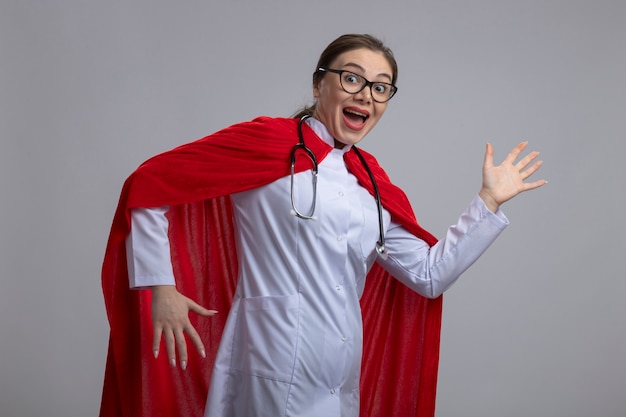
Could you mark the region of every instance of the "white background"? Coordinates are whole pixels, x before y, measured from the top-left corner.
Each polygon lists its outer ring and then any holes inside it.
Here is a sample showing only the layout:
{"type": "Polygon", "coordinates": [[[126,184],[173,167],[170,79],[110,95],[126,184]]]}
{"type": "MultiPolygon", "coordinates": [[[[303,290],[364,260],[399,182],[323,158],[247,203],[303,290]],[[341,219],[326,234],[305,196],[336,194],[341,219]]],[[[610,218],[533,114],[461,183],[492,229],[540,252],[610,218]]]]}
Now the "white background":
{"type": "Polygon", "coordinates": [[[546,162],[539,176],[551,182],[504,205],[511,224],[498,241],[445,296],[437,416],[530,416],[626,416],[626,302],[624,151],[626,135],[626,2],[620,0],[326,1],[307,2],[292,0],[173,1],[1,0],[0,7],[0,412],[1,416],[92,416],[98,412],[108,337],[99,273],[108,231],[123,180],[139,163],[156,153],[258,115],[287,116],[311,100],[310,77],[322,48],[341,33],[370,32],[384,39],[393,48],[400,66],[399,91],[378,126],[362,144],[377,155],[394,180],[407,191],[421,223],[439,236],[454,221],[480,187],[480,170],[485,141],[493,142],[498,162],[520,140],[528,140],[546,162]]]}

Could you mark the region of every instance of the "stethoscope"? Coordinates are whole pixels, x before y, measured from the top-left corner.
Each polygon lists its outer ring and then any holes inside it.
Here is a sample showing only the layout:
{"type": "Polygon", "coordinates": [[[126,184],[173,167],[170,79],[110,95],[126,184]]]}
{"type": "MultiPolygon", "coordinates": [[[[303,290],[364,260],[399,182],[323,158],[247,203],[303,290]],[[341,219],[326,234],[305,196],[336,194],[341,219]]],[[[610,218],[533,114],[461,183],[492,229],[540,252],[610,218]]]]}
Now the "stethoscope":
{"type": "MultiPolygon", "coordinates": [[[[314,219],[314,215],[316,204],[318,165],[317,159],[312,150],[305,145],[302,129],[303,122],[311,116],[305,115],[299,120],[298,127],[298,132],[299,142],[292,149],[290,155],[291,164],[290,169],[291,178],[290,195],[292,208],[294,215],[301,219],[308,220],[314,219]],[[311,160],[313,165],[312,172],[313,202],[308,214],[304,214],[296,208],[294,196],[294,181],[296,154],[299,150],[304,151],[311,160]]],[[[385,244],[383,218],[383,210],[379,190],[373,174],[361,153],[356,146],[352,145],[353,149],[366,171],[371,181],[377,206],[379,225],[379,239],[376,244],[376,251],[383,258],[387,258],[387,250],[385,244]]]]}

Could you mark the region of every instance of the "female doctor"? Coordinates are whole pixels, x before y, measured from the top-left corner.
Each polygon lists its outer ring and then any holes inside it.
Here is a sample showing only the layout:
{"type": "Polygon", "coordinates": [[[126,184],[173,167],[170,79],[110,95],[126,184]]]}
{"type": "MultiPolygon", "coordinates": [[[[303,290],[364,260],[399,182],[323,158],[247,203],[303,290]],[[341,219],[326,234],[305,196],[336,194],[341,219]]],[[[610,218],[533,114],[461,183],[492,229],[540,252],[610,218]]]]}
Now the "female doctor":
{"type": "MultiPolygon", "coordinates": [[[[237,125],[147,162],[160,167],[124,195],[144,194],[140,202],[119,204],[130,218],[123,243],[131,289],[149,289],[151,296],[152,341],[151,351],[155,358],[165,354],[172,369],[182,375],[205,365],[193,360],[192,349],[204,358],[216,342],[208,347],[197,316],[213,317],[218,312],[197,302],[199,295],[179,290],[182,269],[175,267],[181,255],[170,246],[176,214],[172,208],[183,201],[225,194],[229,195],[237,259],[236,285],[229,311],[219,313],[228,315],[211,372],[205,411],[205,416],[357,416],[367,402],[359,399],[364,327],[360,302],[368,274],[375,265],[412,290],[429,299],[436,299],[481,255],[509,223],[499,206],[522,192],[543,186],[546,180],[526,181],[541,165],[536,151],[522,156],[526,143],[518,144],[497,167],[493,162],[493,147],[487,143],[482,170],[482,187],[467,209],[438,242],[416,223],[404,194],[392,184],[373,158],[355,146],[376,126],[396,91],[397,65],[392,53],[380,40],[368,35],[343,35],[331,43],[323,52],[313,74],[314,106],[304,109],[293,119],[263,118],[237,125]],[[249,157],[249,165],[262,164],[275,153],[284,168],[266,179],[249,178],[244,186],[230,185],[227,191],[204,191],[241,174],[238,167],[224,174],[220,162],[249,157]],[[160,186],[174,176],[181,176],[171,184],[160,186]],[[181,199],[180,187],[190,188],[181,199]],[[259,141],[257,150],[246,147],[259,141]],[[206,156],[201,145],[211,148],[206,156]],[[204,182],[214,182],[219,184],[204,187],[204,182]],[[209,173],[201,163],[212,165],[209,173]],[[295,168],[289,172],[290,156],[295,168]]],[[[136,410],[146,399],[120,400],[119,409],[136,410]]],[[[113,366],[119,375],[121,348],[115,348],[112,313],[113,366]]],[[[408,416],[422,405],[406,405],[408,416]]],[[[137,390],[134,397],[157,394],[137,390]]],[[[165,395],[187,395],[188,389],[165,395]]],[[[109,311],[115,310],[113,301],[106,302],[109,311]]],[[[103,411],[109,397],[103,394],[103,411]]],[[[142,364],[147,348],[141,347],[142,364]]],[[[267,172],[265,165],[257,172],[267,172]]]]}

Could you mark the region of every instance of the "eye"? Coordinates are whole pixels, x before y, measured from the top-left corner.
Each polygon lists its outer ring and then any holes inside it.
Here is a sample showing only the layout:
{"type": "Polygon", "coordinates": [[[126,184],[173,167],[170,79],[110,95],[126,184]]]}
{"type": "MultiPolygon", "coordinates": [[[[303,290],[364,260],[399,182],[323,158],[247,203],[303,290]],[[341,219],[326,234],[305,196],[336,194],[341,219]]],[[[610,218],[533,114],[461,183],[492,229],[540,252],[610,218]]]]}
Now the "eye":
{"type": "Polygon", "coordinates": [[[352,84],[358,85],[362,83],[361,77],[356,74],[348,72],[346,72],[343,77],[345,82],[352,84]]]}
{"type": "Polygon", "coordinates": [[[381,83],[375,83],[373,86],[374,91],[379,94],[384,95],[388,94],[390,89],[390,88],[387,84],[381,83]]]}

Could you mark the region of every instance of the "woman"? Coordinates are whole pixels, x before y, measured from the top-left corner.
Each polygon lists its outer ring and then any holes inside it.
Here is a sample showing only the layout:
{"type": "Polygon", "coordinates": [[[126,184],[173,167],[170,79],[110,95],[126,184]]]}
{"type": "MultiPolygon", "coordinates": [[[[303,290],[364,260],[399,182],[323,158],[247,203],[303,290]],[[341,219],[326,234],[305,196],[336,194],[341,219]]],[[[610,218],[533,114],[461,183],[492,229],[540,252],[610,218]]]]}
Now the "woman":
{"type": "Polygon", "coordinates": [[[345,35],[332,42],[322,54],[313,76],[314,105],[291,119],[260,118],[231,127],[146,161],[126,182],[115,217],[103,268],[103,286],[112,330],[101,415],[200,415],[208,389],[205,416],[345,416],[370,415],[433,415],[434,406],[441,295],[480,255],[509,223],[498,207],[516,194],[542,186],[546,181],[524,182],[541,164],[535,151],[514,163],[527,144],[518,145],[500,166],[493,166],[493,150],[488,144],[483,165],[483,185],[475,199],[439,242],[417,224],[405,194],[392,184],[372,156],[355,147],[379,121],[396,90],[397,66],[392,52],[377,39],[367,35],[345,35]],[[152,291],[129,291],[129,286],[152,291]],[[168,355],[160,355],[162,342],[168,355]],[[290,175],[290,155],[295,164],[290,175]],[[156,359],[146,359],[148,349],[156,359]],[[206,355],[208,364],[199,363],[206,355]]]}

